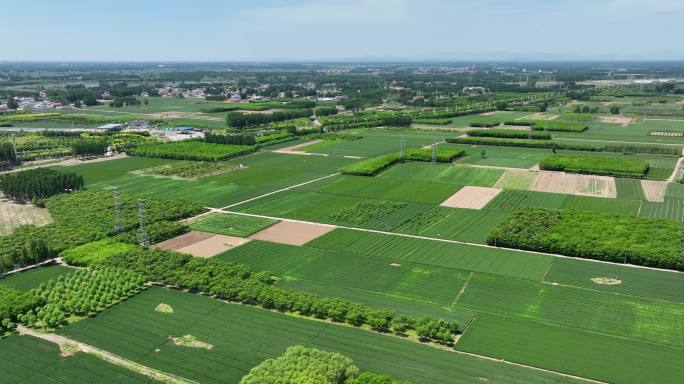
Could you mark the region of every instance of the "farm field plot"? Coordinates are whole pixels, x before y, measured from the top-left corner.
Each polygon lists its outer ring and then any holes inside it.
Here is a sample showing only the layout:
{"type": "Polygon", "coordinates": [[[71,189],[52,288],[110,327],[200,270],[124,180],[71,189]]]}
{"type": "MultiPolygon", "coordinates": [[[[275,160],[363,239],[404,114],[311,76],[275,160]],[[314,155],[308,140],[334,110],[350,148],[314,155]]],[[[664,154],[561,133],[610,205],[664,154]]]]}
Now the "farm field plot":
{"type": "Polygon", "coordinates": [[[551,151],[547,149],[509,147],[474,145],[473,146],[461,144],[445,144],[450,147],[454,147],[466,150],[467,157],[457,160],[457,164],[469,164],[501,167],[522,168],[528,169],[550,155],[551,151]],[[482,157],[482,151],[485,151],[485,158],[482,157]]]}
{"type": "Polygon", "coordinates": [[[669,198],[677,198],[684,199],[684,184],[674,183],[669,183],[666,190],[666,194],[665,196],[669,198]]]}
{"type": "Polygon", "coordinates": [[[153,245],[153,247],[185,253],[198,257],[206,258],[211,257],[237,246],[247,243],[250,240],[238,237],[212,233],[195,231],[194,230],[168,240],[153,245]]]}
{"type": "Polygon", "coordinates": [[[499,194],[502,190],[495,188],[485,187],[465,186],[445,200],[439,205],[454,208],[466,208],[479,210],[485,206],[499,194]]]}
{"type": "Polygon", "coordinates": [[[18,204],[0,197],[0,236],[5,236],[10,234],[14,228],[24,225],[29,225],[42,226],[51,223],[52,219],[47,209],[37,207],[31,204],[18,204]]]}
{"type": "Polygon", "coordinates": [[[28,336],[13,335],[0,341],[0,377],[3,384],[26,384],[33,383],[38,384],[49,383],[62,384],[85,383],[121,384],[128,383],[154,383],[156,382],[142,375],[106,362],[91,354],[81,353],[66,357],[60,356],[60,348],[55,344],[28,336]]]}
{"type": "Polygon", "coordinates": [[[282,221],[250,236],[251,239],[266,241],[277,243],[295,245],[302,245],[331,231],[335,228],[334,226],[310,223],[287,221],[282,221]]]}
{"type": "Polygon", "coordinates": [[[154,158],[134,157],[131,156],[120,159],[103,162],[78,165],[67,167],[57,166],[51,167],[60,170],[67,170],[75,172],[83,176],[86,185],[89,185],[104,181],[131,171],[179,162],[178,160],[160,159],[154,158]]]}
{"type": "Polygon", "coordinates": [[[477,243],[484,243],[489,230],[505,219],[509,214],[508,212],[483,210],[479,211],[467,209],[450,208],[442,207],[435,207],[431,209],[413,217],[394,229],[394,232],[414,234],[431,237],[449,239],[477,243]]]}
{"type": "Polygon", "coordinates": [[[642,188],[641,180],[622,178],[615,178],[616,189],[617,193],[617,198],[622,199],[645,200],[644,192],[642,188]]]}
{"type": "Polygon", "coordinates": [[[621,125],[596,121],[589,123],[589,129],[581,133],[565,132],[554,132],[554,137],[565,139],[580,139],[574,143],[586,143],[587,140],[626,142],[641,142],[659,144],[665,143],[676,144],[680,144],[684,143],[682,138],[671,137],[649,136],[648,133],[654,130],[667,130],[670,125],[665,122],[650,120],[645,121],[636,123],[633,121],[629,126],[625,127],[621,125]]]}
{"type": "Polygon", "coordinates": [[[401,145],[401,138],[404,137],[406,148],[417,147],[421,147],[432,144],[436,141],[441,141],[450,135],[449,133],[413,131],[394,131],[387,129],[378,128],[374,129],[349,130],[349,134],[358,134],[362,136],[362,139],[350,141],[342,140],[338,140],[332,144],[317,148],[312,152],[348,156],[372,157],[399,150],[401,145]]]}
{"type": "Polygon", "coordinates": [[[505,276],[475,273],[468,282],[468,286],[455,304],[457,307],[479,312],[490,313],[578,329],[673,347],[684,348],[684,304],[640,297],[619,295],[606,291],[582,289],[513,278],[505,276]]]}
{"type": "Polygon", "coordinates": [[[501,169],[470,167],[462,165],[456,166],[449,164],[429,164],[417,162],[410,162],[397,165],[379,174],[378,177],[396,179],[427,182],[426,181],[445,183],[452,183],[460,185],[466,185],[490,187],[497,181],[503,172],[501,169]]]}
{"type": "Polygon", "coordinates": [[[74,269],[58,265],[48,265],[46,266],[38,267],[15,273],[8,275],[3,275],[0,279],[0,285],[24,291],[29,290],[51,279],[55,279],[59,276],[72,271],[74,269]]]}
{"type": "Polygon", "coordinates": [[[684,303],[684,274],[675,272],[658,271],[649,269],[628,267],[617,265],[558,258],[554,262],[544,277],[545,282],[567,285],[595,290],[602,290],[624,294],[670,301],[678,303],[684,303]]]}
{"type": "Polygon", "coordinates": [[[122,304],[109,308],[96,317],[81,321],[61,329],[60,333],[155,368],[204,383],[235,383],[254,366],[266,359],[280,355],[290,345],[301,345],[344,354],[350,357],[362,369],[391,375],[395,379],[411,381],[417,383],[439,382],[444,383],[460,383],[477,381],[484,377],[489,383],[559,383],[564,379],[560,376],[451,353],[415,343],[354,328],[294,317],[246,306],[225,304],[207,297],[159,288],[151,288],[122,304]],[[169,340],[169,335],[182,335],[189,334],[214,346],[211,350],[178,346],[169,340]],[[174,314],[164,314],[153,310],[160,303],[165,303],[174,309],[174,314]]]}
{"type": "Polygon", "coordinates": [[[529,190],[531,185],[534,181],[537,176],[536,172],[525,170],[505,170],[501,176],[496,182],[493,186],[496,188],[505,189],[510,189],[529,190]]]}
{"type": "MultiPolygon", "coordinates": [[[[274,260],[276,268],[284,281],[295,280],[302,280],[315,282],[342,288],[370,293],[381,296],[410,299],[425,303],[446,307],[452,303],[468,277],[469,272],[456,269],[437,267],[398,260],[371,257],[339,251],[310,248],[303,251],[304,255],[296,257],[297,262],[287,260],[288,268],[283,271],[280,252],[291,255],[297,252],[286,245],[274,244],[269,247],[260,243],[254,246],[246,245],[221,255],[218,260],[242,263],[252,266],[253,262],[267,270],[275,270],[269,266],[270,260],[274,260]]],[[[324,291],[319,293],[327,297],[324,291]]]]}
{"type": "Polygon", "coordinates": [[[675,220],[678,221],[684,221],[684,199],[676,198],[665,198],[664,203],[659,203],[644,201],[639,212],[639,216],[644,217],[675,220]]]}
{"type": "Polygon", "coordinates": [[[384,199],[409,202],[432,204],[436,204],[440,202],[460,188],[460,185],[456,185],[439,182],[422,181],[418,182],[413,182],[384,178],[356,176],[350,176],[346,175],[341,177],[336,178],[336,182],[324,186],[320,191],[324,193],[384,199]]]}
{"type": "Polygon", "coordinates": [[[505,275],[528,279],[540,279],[553,260],[552,256],[519,252],[502,249],[489,248],[389,235],[363,232],[345,229],[338,229],[307,244],[308,247],[336,250],[373,257],[378,257],[399,262],[413,262],[436,266],[505,275]]]}
{"type": "Polygon", "coordinates": [[[540,192],[559,193],[573,195],[585,195],[612,198],[616,198],[616,187],[614,177],[586,175],[558,172],[539,171],[529,190],[540,192]]]}
{"type": "Polygon", "coordinates": [[[641,180],[641,184],[645,199],[649,201],[656,202],[664,202],[665,195],[669,184],[664,181],[641,180]]]}
{"type": "Polygon", "coordinates": [[[515,190],[504,190],[499,194],[483,208],[486,209],[512,211],[520,207],[535,207],[553,209],[559,209],[569,196],[564,194],[549,193],[543,192],[515,190]]]}
{"type": "Polygon", "coordinates": [[[573,209],[590,211],[595,212],[628,215],[636,216],[642,203],[641,201],[624,199],[608,199],[599,197],[581,196],[568,196],[560,208],[565,209],[573,209]]]}
{"type": "Polygon", "coordinates": [[[684,374],[684,367],[681,363],[683,349],[671,348],[586,332],[496,316],[480,314],[474,321],[456,345],[457,349],[516,362],[612,383],[639,384],[648,382],[667,383],[678,383],[684,374]]]}
{"type": "Polygon", "coordinates": [[[197,231],[209,232],[231,236],[246,237],[278,222],[277,220],[222,213],[214,213],[202,217],[190,223],[190,228],[197,231]]]}

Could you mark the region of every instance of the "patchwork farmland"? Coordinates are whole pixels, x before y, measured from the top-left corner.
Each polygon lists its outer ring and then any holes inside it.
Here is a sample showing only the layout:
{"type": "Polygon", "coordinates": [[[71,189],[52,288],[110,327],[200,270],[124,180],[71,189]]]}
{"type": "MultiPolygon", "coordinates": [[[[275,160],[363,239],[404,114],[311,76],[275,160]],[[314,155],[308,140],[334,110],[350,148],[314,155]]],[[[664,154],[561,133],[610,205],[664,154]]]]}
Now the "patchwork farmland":
{"type": "MultiPolygon", "coordinates": [[[[659,120],[663,113],[677,113],[682,98],[673,93],[654,95],[613,95],[622,88],[588,88],[581,94],[548,88],[533,92],[490,92],[431,100],[432,106],[372,104],[321,103],[296,99],[235,104],[210,100],[156,99],[145,106],[93,107],[89,113],[99,116],[175,114],[169,120],[208,121],[197,137],[176,141],[155,130],[150,135],[133,132],[18,134],[19,144],[26,144],[24,165],[12,163],[0,175],[3,213],[0,218],[0,381],[9,383],[90,382],[252,383],[272,367],[299,366],[288,359],[297,354],[345,365],[351,376],[340,384],[469,383],[679,383],[684,375],[684,194],[681,135],[653,135],[675,129],[676,122],[659,120]],[[118,152],[117,156],[77,155],[35,163],[27,157],[44,146],[64,149],[66,143],[118,152]]],[[[250,76],[240,80],[258,86],[250,76]]]]}

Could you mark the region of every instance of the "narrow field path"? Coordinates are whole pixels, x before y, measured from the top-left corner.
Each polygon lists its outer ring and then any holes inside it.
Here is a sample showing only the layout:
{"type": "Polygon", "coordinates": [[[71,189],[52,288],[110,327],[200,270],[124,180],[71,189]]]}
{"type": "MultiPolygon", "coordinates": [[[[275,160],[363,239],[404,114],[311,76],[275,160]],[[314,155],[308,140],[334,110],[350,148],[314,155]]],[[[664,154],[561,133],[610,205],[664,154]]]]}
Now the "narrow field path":
{"type": "Polygon", "coordinates": [[[52,333],[44,333],[38,332],[20,325],[17,328],[20,335],[36,337],[43,340],[58,344],[63,356],[79,352],[90,353],[107,362],[147,376],[159,382],[173,384],[197,384],[198,382],[158,370],[135,362],[124,358],[112,353],[84,343],[59,335],[52,333]]]}
{"type": "MultiPolygon", "coordinates": [[[[642,269],[675,273],[684,273],[679,271],[667,269],[650,267],[631,264],[618,263],[592,259],[581,258],[557,254],[511,248],[499,247],[485,244],[473,243],[464,241],[438,238],[392,232],[340,225],[333,225],[338,228],[363,232],[380,234],[399,237],[403,237],[447,243],[466,245],[483,248],[507,250],[514,252],[549,256],[566,259],[578,260],[597,263],[601,264],[616,265],[632,268],[642,269]]],[[[330,224],[272,216],[255,214],[226,210],[228,208],[224,208],[217,212],[252,217],[283,221],[296,222],[302,223],[329,226],[333,226],[330,224]]]]}
{"type": "Polygon", "coordinates": [[[671,182],[675,182],[675,179],[681,166],[684,159],[684,148],[682,148],[682,156],[680,156],[671,175],[666,181],[671,182]]]}
{"type": "Polygon", "coordinates": [[[281,192],[289,190],[325,179],[339,175],[340,173],[336,173],[325,176],[294,185],[277,190],[266,193],[240,202],[234,203],[219,209],[223,210],[228,209],[233,207],[265,197],[281,192]]]}

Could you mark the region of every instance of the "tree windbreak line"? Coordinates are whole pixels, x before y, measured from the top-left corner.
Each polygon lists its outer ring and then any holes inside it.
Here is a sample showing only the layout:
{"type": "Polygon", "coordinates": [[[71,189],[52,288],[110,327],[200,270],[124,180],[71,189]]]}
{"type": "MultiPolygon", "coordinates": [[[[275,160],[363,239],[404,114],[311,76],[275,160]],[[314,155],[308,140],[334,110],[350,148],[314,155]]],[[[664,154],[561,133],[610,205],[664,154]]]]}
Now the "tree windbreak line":
{"type": "MultiPolygon", "coordinates": [[[[344,174],[367,176],[372,176],[389,167],[401,161],[418,161],[427,162],[432,161],[433,155],[433,148],[408,148],[403,155],[399,152],[392,153],[371,158],[339,168],[338,171],[344,174]]],[[[450,162],[466,153],[462,150],[453,148],[438,148],[435,152],[435,162],[450,162]]]]}
{"type": "Polygon", "coordinates": [[[488,129],[486,130],[473,130],[467,131],[467,135],[471,137],[493,137],[498,138],[521,139],[548,140],[552,138],[549,133],[530,130],[531,131],[507,129],[488,129]]]}
{"type": "Polygon", "coordinates": [[[679,148],[670,146],[646,145],[632,145],[624,144],[602,145],[595,146],[593,145],[571,144],[554,141],[534,140],[530,140],[527,138],[516,139],[493,137],[463,137],[447,138],[445,141],[449,143],[475,145],[505,146],[537,148],[544,148],[560,150],[569,150],[593,152],[611,152],[629,154],[636,153],[669,155],[678,156],[680,153],[679,148]]]}
{"type": "Polygon", "coordinates": [[[274,112],[270,114],[266,113],[249,113],[231,112],[227,114],[226,121],[228,126],[231,127],[240,129],[252,126],[256,126],[276,122],[301,118],[306,118],[311,116],[315,113],[313,109],[306,109],[298,111],[286,111],[274,112]]]}
{"type": "Polygon", "coordinates": [[[217,161],[224,160],[253,152],[257,149],[255,146],[245,145],[221,144],[190,140],[185,141],[161,143],[161,144],[144,145],[137,147],[128,149],[127,154],[134,156],[138,156],[185,160],[208,161],[217,161]]]}
{"type": "Polygon", "coordinates": [[[241,379],[240,384],[409,384],[392,380],[389,376],[368,372],[360,373],[359,368],[354,365],[352,359],[338,353],[327,352],[312,348],[306,348],[302,346],[291,346],[280,356],[274,359],[268,359],[250,370],[248,374],[241,379]]]}
{"type": "Polygon", "coordinates": [[[38,168],[29,170],[4,174],[0,176],[0,192],[11,199],[20,202],[33,201],[55,195],[61,193],[72,192],[83,188],[84,184],[83,177],[71,171],[65,172],[44,168],[38,168]]]}
{"type": "Polygon", "coordinates": [[[339,299],[329,299],[306,293],[289,291],[274,285],[275,281],[269,271],[254,272],[244,265],[213,260],[196,258],[186,254],[156,249],[152,250],[141,248],[133,252],[114,254],[93,263],[95,267],[109,267],[125,269],[142,276],[148,281],[211,295],[223,300],[259,306],[283,312],[295,312],[303,316],[314,317],[357,326],[366,325],[378,332],[391,332],[403,337],[412,329],[421,341],[429,341],[451,345],[459,329],[457,322],[427,317],[419,318],[399,314],[383,309],[377,309],[339,299]]]}
{"type": "Polygon", "coordinates": [[[74,155],[83,158],[99,156],[103,155],[106,151],[108,146],[107,141],[103,139],[91,139],[89,140],[80,140],[74,141],[71,145],[72,151],[74,155]]]}
{"type": "Polygon", "coordinates": [[[572,172],[577,173],[603,175],[622,177],[644,177],[649,168],[648,162],[638,159],[629,159],[617,157],[599,156],[567,155],[553,155],[541,161],[539,166],[541,170],[572,172]]]}
{"type": "MultiPolygon", "coordinates": [[[[53,219],[53,223],[40,227],[29,225],[18,227],[8,236],[0,236],[0,273],[55,257],[63,250],[96,240],[113,237],[122,242],[138,243],[138,197],[124,193],[120,193],[122,232],[117,234],[114,228],[115,220],[114,198],[111,192],[100,190],[83,190],[68,194],[61,194],[47,198],[44,202],[53,219]]],[[[145,197],[145,218],[148,237],[150,242],[160,241],[180,232],[187,230],[187,227],[173,222],[203,212],[204,208],[198,204],[176,199],[166,199],[145,197]]]]}
{"type": "Polygon", "coordinates": [[[625,263],[684,271],[684,223],[669,220],[655,219],[571,210],[551,210],[539,208],[521,208],[492,230],[487,236],[487,244],[496,246],[536,251],[621,263],[625,263]]]}

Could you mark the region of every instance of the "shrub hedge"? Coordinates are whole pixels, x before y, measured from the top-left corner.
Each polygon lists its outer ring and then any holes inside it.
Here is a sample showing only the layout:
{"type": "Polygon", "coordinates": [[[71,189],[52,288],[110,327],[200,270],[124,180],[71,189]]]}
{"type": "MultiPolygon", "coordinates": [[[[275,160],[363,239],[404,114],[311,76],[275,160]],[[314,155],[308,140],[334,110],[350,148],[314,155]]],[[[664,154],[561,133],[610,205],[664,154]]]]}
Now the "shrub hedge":
{"type": "Polygon", "coordinates": [[[472,130],[467,132],[467,135],[473,137],[492,137],[499,138],[520,139],[524,139],[547,140],[551,139],[551,135],[545,132],[531,131],[526,131],[506,129],[490,129],[486,130],[472,130]]]}

